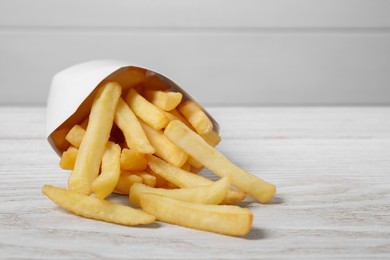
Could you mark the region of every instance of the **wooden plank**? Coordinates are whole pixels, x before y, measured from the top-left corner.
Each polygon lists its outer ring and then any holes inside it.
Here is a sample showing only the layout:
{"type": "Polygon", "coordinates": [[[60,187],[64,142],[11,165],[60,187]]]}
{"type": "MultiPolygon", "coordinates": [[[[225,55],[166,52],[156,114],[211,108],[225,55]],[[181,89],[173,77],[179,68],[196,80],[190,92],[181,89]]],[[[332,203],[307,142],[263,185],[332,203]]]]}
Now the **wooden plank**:
{"type": "Polygon", "coordinates": [[[48,0],[29,1],[25,0],[3,0],[0,12],[0,26],[46,27],[96,27],[157,28],[282,28],[388,28],[390,24],[390,19],[388,15],[390,8],[389,2],[381,0],[370,1],[358,0],[331,0],[327,1],[315,0],[296,0],[292,1],[286,0],[245,0],[239,1],[227,0],[201,0],[194,2],[175,0],[158,1],[154,0],[134,0],[128,1],[116,0],[108,2],[101,0],[55,2],[48,0]]]}
{"type": "Polygon", "coordinates": [[[327,33],[323,34],[240,33],[227,33],[147,32],[105,31],[78,30],[60,31],[44,31],[0,32],[0,85],[8,90],[0,98],[0,104],[45,104],[52,76],[59,71],[69,66],[82,62],[107,57],[126,61],[130,64],[138,64],[151,68],[156,68],[180,84],[203,104],[242,104],[253,105],[298,104],[302,105],[369,104],[390,104],[389,84],[390,80],[390,34],[349,34],[327,33]],[[34,88],[30,87],[34,81],[34,88]]]}

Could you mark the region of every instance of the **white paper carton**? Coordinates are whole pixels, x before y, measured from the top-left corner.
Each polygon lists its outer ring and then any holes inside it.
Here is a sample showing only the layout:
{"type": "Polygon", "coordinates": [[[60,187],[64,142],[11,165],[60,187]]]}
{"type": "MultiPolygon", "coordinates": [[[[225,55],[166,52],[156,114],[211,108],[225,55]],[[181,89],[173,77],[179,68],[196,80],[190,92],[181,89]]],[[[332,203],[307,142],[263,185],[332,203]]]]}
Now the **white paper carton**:
{"type": "MultiPolygon", "coordinates": [[[[156,76],[163,82],[168,85],[171,90],[183,93],[183,98],[195,101],[188,93],[172,80],[154,70],[133,65],[123,61],[109,60],[98,60],[79,64],[68,68],[56,74],[53,78],[51,85],[47,103],[47,122],[46,129],[47,139],[53,148],[59,155],[64,151],[65,135],[72,126],[80,122],[88,116],[97,87],[103,82],[112,81],[118,81],[121,85],[125,85],[132,81],[131,75],[130,71],[136,70],[144,72],[147,77],[156,76]]],[[[218,133],[219,127],[216,121],[208,114],[206,110],[202,107],[214,124],[214,128],[218,133]]]]}

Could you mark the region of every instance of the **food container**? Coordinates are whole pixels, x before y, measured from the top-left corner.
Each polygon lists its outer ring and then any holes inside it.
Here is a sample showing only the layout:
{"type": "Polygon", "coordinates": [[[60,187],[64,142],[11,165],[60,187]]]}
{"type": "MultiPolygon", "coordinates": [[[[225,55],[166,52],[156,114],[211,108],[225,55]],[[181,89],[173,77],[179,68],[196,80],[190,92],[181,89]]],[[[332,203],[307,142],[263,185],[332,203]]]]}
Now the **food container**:
{"type": "MultiPolygon", "coordinates": [[[[88,117],[97,87],[102,84],[108,81],[116,81],[123,86],[134,83],[133,71],[142,72],[147,77],[152,77],[156,78],[166,85],[169,90],[181,92],[183,95],[183,99],[194,101],[199,105],[197,101],[175,82],[161,73],[151,69],[135,65],[131,65],[127,62],[114,60],[97,60],[78,64],[63,70],[57,73],[52,80],[47,103],[47,115],[46,128],[47,140],[59,156],[68,146],[67,141],[64,139],[66,134],[72,126],[81,122],[88,117]]],[[[219,127],[217,123],[204,108],[200,106],[209,117],[213,123],[215,131],[219,132],[219,127]]]]}

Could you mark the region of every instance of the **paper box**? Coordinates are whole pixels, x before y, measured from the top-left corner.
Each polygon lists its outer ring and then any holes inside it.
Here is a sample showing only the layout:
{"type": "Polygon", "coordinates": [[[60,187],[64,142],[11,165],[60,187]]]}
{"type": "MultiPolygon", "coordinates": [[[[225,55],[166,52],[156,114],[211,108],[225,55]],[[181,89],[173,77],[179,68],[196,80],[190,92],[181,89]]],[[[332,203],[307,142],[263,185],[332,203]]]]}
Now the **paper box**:
{"type": "MultiPolygon", "coordinates": [[[[171,79],[154,70],[133,65],[129,65],[127,62],[111,60],[97,60],[76,65],[59,72],[53,78],[51,85],[47,103],[47,122],[46,129],[47,139],[53,148],[59,155],[66,149],[68,145],[65,139],[66,134],[72,126],[79,123],[88,117],[96,90],[99,85],[108,81],[115,81],[124,86],[136,87],[140,82],[139,76],[140,72],[147,77],[152,77],[172,91],[177,91],[183,93],[183,99],[197,101],[171,79]]],[[[209,116],[213,123],[215,131],[219,132],[219,127],[216,121],[208,114],[206,110],[202,107],[205,113],[209,116]]]]}

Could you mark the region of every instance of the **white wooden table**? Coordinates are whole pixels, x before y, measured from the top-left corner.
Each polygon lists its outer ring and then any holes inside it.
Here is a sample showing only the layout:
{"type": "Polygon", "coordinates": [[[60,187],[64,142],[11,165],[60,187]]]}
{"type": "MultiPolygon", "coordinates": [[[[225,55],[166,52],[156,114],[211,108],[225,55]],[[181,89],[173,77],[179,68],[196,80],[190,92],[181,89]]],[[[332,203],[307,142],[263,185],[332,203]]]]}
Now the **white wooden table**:
{"type": "MultiPolygon", "coordinates": [[[[169,258],[194,258],[199,259],[222,258],[324,258],[390,258],[390,107],[211,107],[207,109],[221,124],[223,142],[217,147],[233,161],[249,171],[277,185],[278,193],[271,204],[261,205],[247,201],[242,203],[255,213],[253,228],[246,238],[230,237],[159,223],[146,227],[127,227],[81,218],[63,210],[41,194],[41,186],[46,183],[61,186],[66,186],[68,172],[61,170],[58,165],[59,159],[45,140],[45,107],[0,107],[0,258],[88,258],[169,258]]],[[[114,196],[113,200],[126,203],[126,197],[114,196]]]]}

